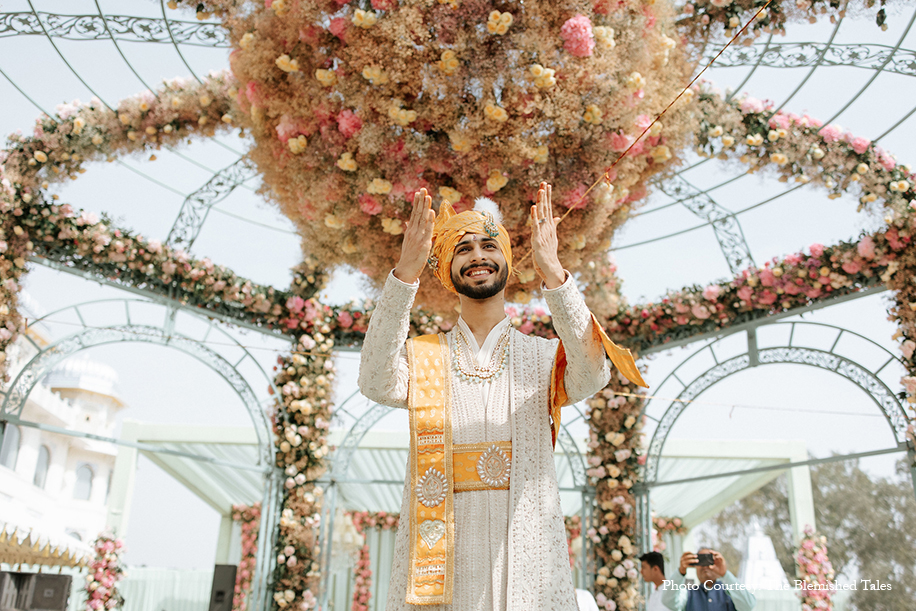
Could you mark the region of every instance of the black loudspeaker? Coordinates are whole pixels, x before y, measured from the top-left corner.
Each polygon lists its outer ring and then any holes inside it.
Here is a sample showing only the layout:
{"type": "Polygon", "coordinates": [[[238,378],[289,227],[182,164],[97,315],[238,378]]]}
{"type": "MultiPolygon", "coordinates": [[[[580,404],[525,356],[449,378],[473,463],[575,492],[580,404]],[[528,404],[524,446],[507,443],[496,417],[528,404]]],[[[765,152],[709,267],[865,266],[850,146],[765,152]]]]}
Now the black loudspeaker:
{"type": "Polygon", "coordinates": [[[212,584],[209,611],[231,611],[235,587],[237,567],[236,565],[215,565],[212,584]]]}
{"type": "Polygon", "coordinates": [[[19,608],[25,611],[66,611],[73,578],[69,575],[49,574],[30,574],[20,593],[20,603],[19,608]]]}

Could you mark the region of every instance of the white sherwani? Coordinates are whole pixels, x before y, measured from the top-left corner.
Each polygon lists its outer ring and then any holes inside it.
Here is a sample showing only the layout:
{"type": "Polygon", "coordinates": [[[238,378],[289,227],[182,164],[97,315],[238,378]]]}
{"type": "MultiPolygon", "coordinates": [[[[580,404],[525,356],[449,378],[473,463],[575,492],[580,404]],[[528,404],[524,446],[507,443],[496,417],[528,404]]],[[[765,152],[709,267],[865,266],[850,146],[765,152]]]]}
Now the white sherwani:
{"type": "MultiPolygon", "coordinates": [[[[406,603],[409,558],[410,468],[404,490],[386,611],[429,609],[433,611],[575,611],[577,606],[568,557],[566,537],[553,456],[549,411],[550,378],[558,341],[529,336],[511,330],[508,366],[493,382],[482,384],[465,381],[451,374],[453,443],[460,444],[512,441],[510,490],[463,491],[454,495],[455,537],[454,591],[452,605],[413,606],[406,603]]],[[[405,344],[408,335],[410,311],[418,285],[406,285],[391,274],[368,327],[361,355],[359,386],[366,398],[389,406],[406,408],[409,375],[405,344]]],[[[565,387],[571,404],[590,396],[605,386],[610,376],[609,364],[602,346],[593,333],[590,314],[571,277],[560,288],[542,291],[552,314],[556,332],[563,341],[567,356],[565,387]]],[[[510,322],[508,317],[493,329],[481,348],[466,325],[463,330],[480,365],[489,363],[495,344],[510,322]]],[[[447,334],[451,350],[455,350],[455,329],[447,334]]]]}

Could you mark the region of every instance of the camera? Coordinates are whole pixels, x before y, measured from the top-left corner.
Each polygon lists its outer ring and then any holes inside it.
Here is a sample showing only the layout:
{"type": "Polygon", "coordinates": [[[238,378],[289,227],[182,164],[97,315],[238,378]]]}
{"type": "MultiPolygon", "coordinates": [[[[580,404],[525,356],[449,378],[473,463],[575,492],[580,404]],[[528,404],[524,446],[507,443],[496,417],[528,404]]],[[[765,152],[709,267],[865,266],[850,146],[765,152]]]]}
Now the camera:
{"type": "Polygon", "coordinates": [[[697,561],[694,566],[714,566],[714,555],[711,553],[701,553],[697,555],[697,561]]]}

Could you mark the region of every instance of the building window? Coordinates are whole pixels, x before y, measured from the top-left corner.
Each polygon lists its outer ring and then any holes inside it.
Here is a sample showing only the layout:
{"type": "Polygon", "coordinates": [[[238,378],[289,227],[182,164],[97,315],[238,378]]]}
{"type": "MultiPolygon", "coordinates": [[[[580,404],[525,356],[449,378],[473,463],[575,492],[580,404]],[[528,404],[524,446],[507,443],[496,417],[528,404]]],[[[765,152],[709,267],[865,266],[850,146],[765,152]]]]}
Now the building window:
{"type": "Polygon", "coordinates": [[[77,469],[76,474],[76,480],[74,488],[74,499],[79,500],[89,500],[91,495],[93,474],[91,466],[84,464],[77,469]]]}
{"type": "Polygon", "coordinates": [[[45,487],[50,460],[50,452],[47,446],[41,446],[38,456],[33,482],[34,485],[39,488],[44,489],[45,487]]]}
{"type": "Polygon", "coordinates": [[[0,465],[4,466],[15,471],[19,451],[20,439],[20,431],[17,426],[10,424],[6,424],[5,429],[0,447],[0,465]]]}

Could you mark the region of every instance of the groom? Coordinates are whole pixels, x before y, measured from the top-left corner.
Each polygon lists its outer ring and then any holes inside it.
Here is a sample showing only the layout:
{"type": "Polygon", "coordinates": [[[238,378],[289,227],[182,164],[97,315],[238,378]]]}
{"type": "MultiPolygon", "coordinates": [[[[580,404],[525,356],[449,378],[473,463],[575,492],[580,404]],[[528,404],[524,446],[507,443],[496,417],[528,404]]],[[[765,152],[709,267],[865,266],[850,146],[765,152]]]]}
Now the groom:
{"type": "Polygon", "coordinates": [[[387,611],[412,609],[416,605],[459,611],[576,611],[576,606],[552,448],[560,425],[560,407],[588,398],[607,384],[611,374],[609,359],[628,379],[645,386],[630,354],[611,342],[588,310],[574,282],[557,257],[558,242],[549,184],[542,183],[530,212],[532,257],[559,341],[527,336],[514,329],[505,313],[505,288],[513,263],[510,240],[492,201],[477,202],[494,206],[458,213],[445,201],[437,217],[425,189],[416,194],[397,266],[390,274],[368,328],[361,356],[359,386],[364,395],[375,402],[409,409],[411,443],[387,611]],[[428,263],[443,286],[458,297],[461,315],[449,333],[407,339],[411,308],[422,271],[428,263]]]}

